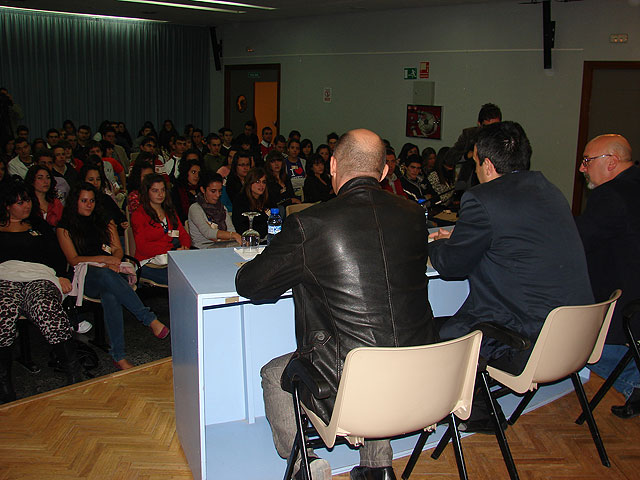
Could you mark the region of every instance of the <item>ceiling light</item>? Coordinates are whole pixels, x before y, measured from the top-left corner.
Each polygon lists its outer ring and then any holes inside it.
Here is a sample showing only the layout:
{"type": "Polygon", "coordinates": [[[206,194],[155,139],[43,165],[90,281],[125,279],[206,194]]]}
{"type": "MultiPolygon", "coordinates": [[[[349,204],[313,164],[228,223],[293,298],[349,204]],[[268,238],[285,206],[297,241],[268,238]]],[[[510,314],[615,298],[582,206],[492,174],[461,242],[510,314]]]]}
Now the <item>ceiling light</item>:
{"type": "Polygon", "coordinates": [[[101,18],[131,21],[155,22],[164,23],[168,22],[164,20],[158,20],[141,18],[129,17],[114,16],[94,14],[87,14],[70,12],[50,10],[46,10],[27,8],[8,6],[0,6],[0,9],[15,10],[40,13],[57,14],[71,16],[75,16],[91,18],[101,18]]]}
{"type": "Polygon", "coordinates": [[[122,2],[134,3],[147,4],[170,7],[179,8],[191,9],[225,13],[238,14],[243,14],[247,12],[240,10],[229,10],[225,9],[192,5],[183,4],[152,0],[118,0],[122,2]]]}
{"type": "Polygon", "coordinates": [[[278,8],[272,7],[264,6],[248,4],[222,0],[192,0],[200,3],[207,3],[223,5],[239,7],[243,7],[250,8],[266,10],[275,10],[278,8]]]}

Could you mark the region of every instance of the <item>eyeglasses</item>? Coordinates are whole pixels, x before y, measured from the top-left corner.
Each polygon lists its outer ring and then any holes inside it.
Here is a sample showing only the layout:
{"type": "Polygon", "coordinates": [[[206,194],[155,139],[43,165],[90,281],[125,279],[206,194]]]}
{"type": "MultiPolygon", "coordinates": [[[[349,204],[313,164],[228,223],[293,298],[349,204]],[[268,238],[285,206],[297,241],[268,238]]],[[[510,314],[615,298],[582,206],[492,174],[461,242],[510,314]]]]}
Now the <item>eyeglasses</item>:
{"type": "Polygon", "coordinates": [[[606,157],[613,156],[612,154],[603,154],[601,155],[589,157],[583,157],[582,162],[582,166],[586,168],[592,160],[594,160],[602,157],[606,157]]]}

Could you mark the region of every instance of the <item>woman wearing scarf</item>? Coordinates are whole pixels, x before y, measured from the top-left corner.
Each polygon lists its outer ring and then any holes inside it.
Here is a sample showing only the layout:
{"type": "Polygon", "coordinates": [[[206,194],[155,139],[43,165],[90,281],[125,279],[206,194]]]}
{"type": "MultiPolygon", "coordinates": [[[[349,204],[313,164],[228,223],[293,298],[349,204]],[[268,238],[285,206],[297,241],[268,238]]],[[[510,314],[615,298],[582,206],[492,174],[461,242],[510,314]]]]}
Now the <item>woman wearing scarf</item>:
{"type": "Polygon", "coordinates": [[[219,200],[222,193],[222,178],[219,174],[207,172],[201,176],[200,192],[197,196],[196,202],[191,205],[188,212],[189,230],[192,241],[192,245],[200,249],[222,246],[217,242],[234,240],[240,245],[242,236],[235,232],[230,215],[227,210],[219,200]]]}

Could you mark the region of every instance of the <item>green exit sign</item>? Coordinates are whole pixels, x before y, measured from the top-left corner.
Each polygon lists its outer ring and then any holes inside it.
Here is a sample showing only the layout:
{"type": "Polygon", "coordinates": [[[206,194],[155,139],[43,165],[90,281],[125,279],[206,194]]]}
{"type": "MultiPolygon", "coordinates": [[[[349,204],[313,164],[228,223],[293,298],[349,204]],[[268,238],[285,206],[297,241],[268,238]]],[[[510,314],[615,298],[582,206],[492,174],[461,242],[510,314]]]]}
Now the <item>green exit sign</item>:
{"type": "Polygon", "coordinates": [[[260,77],[260,72],[249,72],[248,74],[248,78],[253,79],[259,79],[260,77]]]}
{"type": "Polygon", "coordinates": [[[407,80],[414,80],[418,78],[417,68],[407,67],[405,68],[404,69],[404,79],[407,80]]]}

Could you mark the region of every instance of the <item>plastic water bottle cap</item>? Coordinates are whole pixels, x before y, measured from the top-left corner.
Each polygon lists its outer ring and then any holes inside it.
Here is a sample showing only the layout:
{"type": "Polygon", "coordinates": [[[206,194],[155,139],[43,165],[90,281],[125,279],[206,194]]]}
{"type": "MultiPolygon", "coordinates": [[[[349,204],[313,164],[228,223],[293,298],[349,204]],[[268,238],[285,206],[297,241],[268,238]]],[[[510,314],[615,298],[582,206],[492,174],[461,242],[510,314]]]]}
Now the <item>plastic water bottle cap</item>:
{"type": "Polygon", "coordinates": [[[279,208],[271,208],[270,212],[272,216],[273,215],[278,215],[279,213],[279,208]]]}

